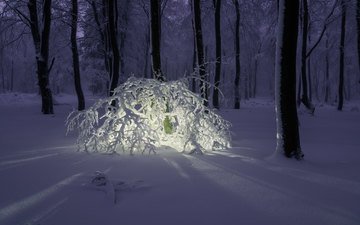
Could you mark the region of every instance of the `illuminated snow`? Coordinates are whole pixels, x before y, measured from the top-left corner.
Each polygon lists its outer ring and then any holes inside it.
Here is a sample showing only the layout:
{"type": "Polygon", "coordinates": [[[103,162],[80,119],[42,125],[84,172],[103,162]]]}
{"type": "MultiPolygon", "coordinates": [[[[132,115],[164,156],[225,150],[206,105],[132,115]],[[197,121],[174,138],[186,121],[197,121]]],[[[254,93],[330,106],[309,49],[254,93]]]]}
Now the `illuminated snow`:
{"type": "Polygon", "coordinates": [[[136,152],[155,152],[156,147],[169,146],[181,152],[194,152],[208,150],[224,149],[230,147],[230,123],[210,109],[204,106],[202,98],[188,89],[185,81],[160,82],[153,79],[138,79],[133,77],[117,88],[113,96],[99,100],[91,107],[85,111],[71,113],[67,120],[68,131],[79,129],[78,145],[81,150],[92,152],[114,153],[123,151],[132,154],[136,152]]]}

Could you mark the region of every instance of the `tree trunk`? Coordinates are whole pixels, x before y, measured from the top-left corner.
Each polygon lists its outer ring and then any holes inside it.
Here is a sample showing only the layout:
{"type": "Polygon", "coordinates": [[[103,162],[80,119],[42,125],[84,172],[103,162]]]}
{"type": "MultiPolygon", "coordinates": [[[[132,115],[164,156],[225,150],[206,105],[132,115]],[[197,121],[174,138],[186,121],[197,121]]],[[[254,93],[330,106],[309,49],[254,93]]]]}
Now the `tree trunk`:
{"type": "Polygon", "coordinates": [[[112,59],[110,63],[111,74],[110,72],[111,77],[110,82],[110,96],[112,96],[114,92],[114,90],[118,85],[120,69],[120,56],[118,44],[117,39],[117,18],[118,20],[117,11],[117,5],[116,0],[106,0],[107,4],[106,6],[107,16],[108,37],[109,39],[108,44],[109,42],[109,48],[111,52],[112,58],[112,59]]]}
{"type": "Polygon", "coordinates": [[[221,65],[222,61],[221,52],[221,0],[214,0],[215,16],[215,37],[216,51],[215,72],[214,84],[213,99],[213,106],[218,109],[219,107],[219,90],[221,74],[221,65]]]}
{"type": "Polygon", "coordinates": [[[14,86],[14,62],[12,59],[11,64],[11,71],[10,86],[9,84],[10,88],[10,92],[13,92],[14,86]]]}
{"type": "Polygon", "coordinates": [[[148,27],[147,30],[145,38],[146,43],[145,44],[145,53],[144,58],[145,62],[144,69],[144,77],[146,78],[150,77],[148,75],[149,54],[150,44],[150,27],[148,27]]]}
{"type": "Polygon", "coordinates": [[[326,56],[325,61],[326,65],[325,72],[325,103],[329,103],[330,90],[329,77],[330,73],[329,75],[329,38],[327,33],[326,38],[326,56]]]}
{"type": "Polygon", "coordinates": [[[85,101],[84,96],[81,85],[80,72],[79,57],[77,43],[77,36],[76,38],[77,32],[78,11],[78,0],[72,0],[72,12],[71,33],[71,48],[72,52],[73,68],[74,81],[78,102],[78,110],[80,111],[85,109],[85,101]]]}
{"type": "Polygon", "coordinates": [[[302,87],[302,94],[301,101],[308,110],[313,114],[315,109],[308,96],[308,91],[307,70],[307,55],[306,57],[307,51],[308,30],[309,23],[308,22],[309,17],[307,0],[302,0],[303,5],[302,6],[303,11],[302,30],[302,46],[301,63],[301,67],[302,87]]]}
{"type": "MultiPolygon", "coordinates": [[[[192,18],[192,22],[193,36],[193,55],[192,66],[192,70],[193,78],[190,80],[192,80],[192,84],[191,88],[192,92],[196,93],[196,78],[193,76],[196,74],[197,60],[196,42],[196,33],[194,21],[194,18],[192,18]]],[[[193,3],[191,1],[191,4],[190,4],[192,15],[194,12],[193,7],[193,3]]],[[[192,1],[193,1],[194,0],[190,0],[192,1]]]]}
{"type": "Polygon", "coordinates": [[[275,91],[277,130],[277,151],[285,154],[286,157],[290,157],[295,156],[296,159],[303,159],[303,154],[300,145],[297,110],[296,103],[296,55],[298,32],[298,20],[299,0],[280,0],[278,28],[276,52],[275,75],[275,91]]]}
{"type": "Polygon", "coordinates": [[[120,77],[123,78],[125,77],[125,63],[124,58],[125,44],[127,36],[126,27],[127,29],[128,23],[128,19],[129,5],[130,1],[125,1],[123,5],[120,6],[124,8],[123,9],[121,15],[121,25],[119,34],[120,36],[120,77]]]}
{"type": "Polygon", "coordinates": [[[345,0],[342,0],[341,3],[342,9],[341,14],[342,12],[341,27],[340,48],[339,46],[340,54],[340,66],[339,77],[338,96],[338,105],[337,109],[340,111],[341,111],[343,107],[344,95],[344,70],[345,72],[344,63],[344,54],[345,42],[346,22],[346,5],[345,0]]]}
{"type": "Polygon", "coordinates": [[[201,17],[201,10],[200,1],[202,0],[193,0],[193,9],[194,13],[193,13],[195,32],[196,45],[197,63],[197,67],[199,72],[200,80],[200,93],[202,98],[205,99],[204,104],[206,107],[208,104],[208,100],[206,83],[207,81],[205,62],[204,53],[203,38],[202,34],[201,17]]]}
{"type": "Polygon", "coordinates": [[[357,43],[358,59],[359,75],[359,81],[358,81],[360,85],[360,2],[359,0],[357,1],[356,12],[357,28],[357,43]]]}
{"type": "Polygon", "coordinates": [[[238,0],[233,0],[234,6],[235,6],[236,14],[235,34],[235,56],[236,70],[234,90],[235,101],[234,106],[235,109],[240,109],[240,99],[241,101],[240,92],[240,9],[238,0]]]}
{"type": "MultiPolygon", "coordinates": [[[[104,48],[103,50],[104,60],[104,66],[106,71],[109,75],[109,81],[110,79],[110,69],[108,52],[107,43],[108,42],[107,33],[103,27],[100,22],[99,15],[96,5],[95,0],[93,0],[91,3],[92,8],[94,15],[95,22],[97,26],[98,31],[100,36],[101,41],[104,48]]],[[[106,18],[105,7],[104,5],[103,8],[103,14],[104,18],[106,18]]],[[[107,87],[109,86],[107,85],[106,85],[107,87]]]]}
{"type": "Polygon", "coordinates": [[[33,40],[35,48],[36,59],[37,63],[37,68],[38,82],[42,99],[42,112],[45,114],[54,114],[53,105],[52,94],[50,89],[49,80],[49,74],[51,69],[48,65],[49,51],[49,40],[51,21],[51,0],[43,0],[42,22],[41,31],[39,27],[37,1],[35,0],[29,0],[28,5],[29,12],[30,18],[30,26],[33,40]]]}
{"type": "Polygon", "coordinates": [[[151,11],[150,9],[151,17],[151,42],[152,50],[151,54],[152,58],[152,69],[153,77],[158,80],[163,81],[165,81],[165,79],[161,69],[161,56],[160,43],[161,35],[160,30],[161,22],[160,11],[160,7],[159,0],[152,0],[150,1],[151,7],[151,11]]]}

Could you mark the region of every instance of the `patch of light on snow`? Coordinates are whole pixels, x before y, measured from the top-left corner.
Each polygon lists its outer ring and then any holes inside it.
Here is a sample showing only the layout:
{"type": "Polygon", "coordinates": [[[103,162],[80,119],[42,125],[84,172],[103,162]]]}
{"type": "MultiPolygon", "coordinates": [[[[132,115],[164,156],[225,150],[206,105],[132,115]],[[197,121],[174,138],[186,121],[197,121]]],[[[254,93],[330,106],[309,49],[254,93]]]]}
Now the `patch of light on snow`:
{"type": "Polygon", "coordinates": [[[228,152],[219,151],[215,151],[212,153],[219,155],[225,156],[231,158],[235,158],[248,159],[250,161],[255,159],[248,157],[235,154],[228,152]]]}
{"type": "Polygon", "coordinates": [[[190,176],[182,169],[178,163],[172,160],[168,159],[164,157],[161,158],[171,166],[176,169],[176,170],[180,176],[186,179],[190,179],[190,176]]]}
{"type": "Polygon", "coordinates": [[[27,225],[36,225],[40,224],[39,220],[40,221],[47,216],[53,213],[62,205],[69,200],[67,199],[69,198],[64,198],[40,213],[36,215],[25,223],[27,225]]]}
{"type": "Polygon", "coordinates": [[[32,207],[36,204],[40,202],[56,192],[72,182],[80,176],[82,175],[82,173],[78,173],[61,181],[58,183],[44,190],[26,198],[0,209],[0,224],[6,220],[10,218],[15,216],[23,211],[32,207]]]}
{"type": "Polygon", "coordinates": [[[11,160],[0,162],[0,166],[4,166],[20,163],[31,161],[35,160],[42,159],[54,156],[59,155],[59,153],[51,153],[53,154],[49,154],[38,156],[22,159],[11,160]]]}

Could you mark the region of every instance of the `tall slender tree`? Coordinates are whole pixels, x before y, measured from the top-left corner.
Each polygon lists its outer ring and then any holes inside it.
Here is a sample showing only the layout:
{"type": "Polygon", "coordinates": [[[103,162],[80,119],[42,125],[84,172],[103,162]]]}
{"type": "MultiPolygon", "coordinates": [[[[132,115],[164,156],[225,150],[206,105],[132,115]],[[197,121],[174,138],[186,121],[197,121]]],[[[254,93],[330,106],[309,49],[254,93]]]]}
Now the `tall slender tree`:
{"type": "Polygon", "coordinates": [[[329,81],[330,83],[329,76],[330,78],[329,61],[329,35],[327,32],[326,36],[325,45],[326,49],[325,64],[325,100],[324,98],[325,103],[329,103],[330,93],[330,86],[329,81]]]}
{"type": "Polygon", "coordinates": [[[287,157],[291,157],[295,156],[296,159],[303,159],[303,154],[301,150],[298,123],[298,119],[296,101],[296,54],[297,50],[298,26],[299,0],[279,0],[279,13],[276,51],[275,74],[275,89],[277,132],[277,152],[281,152],[287,157]]]}
{"type": "Polygon", "coordinates": [[[29,23],[30,27],[35,48],[37,67],[38,82],[42,99],[42,112],[45,114],[54,114],[52,94],[49,83],[49,74],[55,59],[53,59],[50,67],[48,63],[49,57],[49,42],[51,23],[51,8],[52,0],[42,0],[42,20],[40,24],[38,18],[38,9],[37,0],[28,0],[29,19],[29,23]]]}
{"type": "MultiPolygon", "coordinates": [[[[302,41],[301,62],[301,72],[302,88],[302,92],[301,101],[308,110],[313,114],[315,109],[309,97],[309,92],[308,88],[310,89],[311,87],[312,86],[308,85],[307,76],[307,51],[308,33],[309,19],[308,0],[302,0],[302,41]]],[[[310,76],[309,78],[309,85],[310,83],[310,76]]]]}
{"type": "Polygon", "coordinates": [[[213,105],[215,108],[219,108],[219,90],[221,74],[221,68],[222,60],[221,53],[222,55],[221,46],[221,0],[213,0],[213,3],[215,11],[215,41],[216,51],[215,72],[214,84],[213,99],[213,105]]]}
{"type": "Polygon", "coordinates": [[[235,33],[235,41],[234,39],[235,45],[235,56],[236,70],[234,90],[235,99],[234,108],[236,109],[240,109],[240,97],[241,99],[240,92],[240,8],[238,0],[233,0],[233,1],[235,8],[236,14],[235,33]]]}
{"type": "Polygon", "coordinates": [[[339,75],[338,94],[338,105],[337,110],[341,111],[343,107],[344,95],[344,69],[345,71],[344,64],[344,57],[345,43],[346,23],[346,4],[345,0],[341,0],[341,25],[340,44],[339,48],[340,56],[339,58],[340,62],[339,75]]]}
{"type": "Polygon", "coordinates": [[[113,95],[114,89],[117,87],[119,79],[120,69],[120,56],[118,44],[117,31],[117,22],[118,18],[117,9],[117,1],[115,0],[105,0],[104,3],[105,5],[107,24],[108,39],[109,53],[112,56],[110,64],[110,72],[111,70],[110,77],[110,96],[113,95]]]}
{"type": "Polygon", "coordinates": [[[161,24],[160,5],[159,0],[151,0],[150,2],[151,32],[151,46],[152,50],[151,54],[152,62],[152,67],[153,77],[161,81],[165,80],[161,67],[161,52],[160,48],[161,38],[161,24]]]}
{"type": "Polygon", "coordinates": [[[357,28],[357,43],[358,59],[359,75],[359,81],[358,81],[360,85],[360,1],[358,0],[357,0],[356,11],[357,28]]]}
{"type": "Polygon", "coordinates": [[[207,86],[206,84],[207,80],[205,62],[204,48],[203,41],[202,31],[201,16],[201,3],[200,5],[201,0],[193,0],[193,16],[194,24],[196,49],[197,61],[197,67],[199,72],[200,80],[200,91],[201,97],[205,98],[204,105],[208,105],[207,99],[208,101],[207,86]]]}
{"type": "Polygon", "coordinates": [[[84,96],[81,85],[79,58],[77,43],[77,32],[78,12],[78,0],[72,0],[71,19],[72,17],[71,24],[71,47],[72,53],[73,67],[73,71],[75,87],[76,92],[78,100],[78,110],[84,110],[85,108],[85,101],[84,96]]]}

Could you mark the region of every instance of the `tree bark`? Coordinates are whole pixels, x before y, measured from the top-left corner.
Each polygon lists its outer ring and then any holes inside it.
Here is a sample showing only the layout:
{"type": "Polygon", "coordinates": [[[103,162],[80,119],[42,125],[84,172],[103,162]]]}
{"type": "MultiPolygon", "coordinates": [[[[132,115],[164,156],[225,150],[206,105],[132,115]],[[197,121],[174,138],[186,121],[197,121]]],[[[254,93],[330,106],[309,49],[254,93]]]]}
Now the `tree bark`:
{"type": "Polygon", "coordinates": [[[359,81],[358,81],[360,85],[360,1],[358,0],[357,2],[356,9],[356,13],[357,29],[357,43],[358,59],[359,75],[359,81]]]}
{"type": "Polygon", "coordinates": [[[344,69],[345,71],[344,64],[344,56],[345,42],[346,22],[346,4],[345,0],[342,0],[341,3],[342,10],[341,11],[342,15],[341,16],[341,33],[339,50],[340,52],[340,56],[339,61],[340,59],[340,64],[338,92],[338,105],[337,109],[342,112],[344,97],[344,69]]]}
{"type": "MultiPolygon", "coordinates": [[[[302,0],[303,19],[302,22],[302,42],[301,67],[302,87],[302,94],[301,101],[308,110],[313,114],[315,109],[309,98],[308,93],[308,87],[311,88],[308,86],[307,75],[307,55],[306,57],[307,51],[308,30],[309,23],[308,21],[309,17],[308,8],[308,4],[307,0],[302,0]]],[[[310,79],[309,77],[309,81],[310,83],[310,79]]]]}
{"type": "Polygon", "coordinates": [[[120,56],[118,44],[117,39],[117,9],[116,0],[106,0],[106,7],[105,7],[107,15],[107,20],[108,40],[109,48],[110,52],[109,52],[112,56],[110,64],[110,88],[109,92],[111,97],[114,93],[114,89],[118,86],[120,68],[120,56]]]}
{"type": "Polygon", "coordinates": [[[296,55],[298,32],[298,20],[299,0],[280,0],[279,4],[279,15],[277,41],[276,52],[275,75],[276,83],[275,89],[276,93],[275,97],[276,105],[277,135],[277,151],[285,154],[286,157],[296,156],[294,157],[299,160],[303,158],[303,154],[301,150],[298,123],[298,119],[296,103],[296,55]]]}
{"type": "Polygon", "coordinates": [[[85,109],[85,100],[81,85],[79,58],[77,42],[77,36],[76,38],[77,32],[78,12],[78,0],[72,0],[72,12],[71,33],[71,48],[72,52],[73,68],[74,81],[78,102],[78,110],[80,111],[85,109]]]}
{"type": "Polygon", "coordinates": [[[202,98],[205,99],[204,104],[206,107],[208,104],[207,86],[206,84],[207,80],[205,63],[204,52],[203,38],[202,34],[201,15],[201,8],[200,1],[202,0],[193,0],[193,9],[194,13],[193,13],[195,32],[196,51],[197,57],[197,67],[199,72],[200,80],[200,93],[202,98]]]}
{"type": "Polygon", "coordinates": [[[119,33],[120,37],[120,60],[120,77],[125,77],[125,62],[124,58],[125,45],[127,37],[127,32],[126,32],[128,24],[128,17],[129,7],[130,1],[125,1],[125,3],[120,7],[124,7],[123,8],[121,15],[121,28],[119,33]]]}
{"type": "Polygon", "coordinates": [[[150,13],[151,15],[151,42],[152,50],[151,54],[152,58],[152,69],[153,77],[158,80],[161,81],[165,81],[165,79],[161,69],[161,57],[160,44],[161,34],[160,30],[161,22],[160,11],[160,7],[159,0],[152,0],[150,1],[151,7],[150,13]]]}
{"type": "Polygon", "coordinates": [[[235,6],[236,14],[235,34],[235,56],[236,70],[234,92],[235,99],[234,108],[236,109],[240,109],[240,102],[241,98],[240,93],[240,9],[238,0],[233,0],[234,6],[235,6]]]}
{"type": "Polygon", "coordinates": [[[145,35],[145,42],[146,40],[145,47],[144,59],[145,61],[144,70],[143,74],[144,72],[144,77],[147,78],[148,78],[148,67],[149,57],[150,41],[150,26],[149,28],[148,26],[147,31],[145,35]]]}
{"type": "Polygon", "coordinates": [[[326,55],[325,62],[326,66],[325,71],[325,103],[329,103],[330,88],[329,79],[330,74],[329,67],[329,38],[327,33],[326,38],[326,55]]]}
{"type": "Polygon", "coordinates": [[[37,0],[29,0],[28,5],[29,12],[30,18],[30,27],[35,48],[37,67],[38,82],[42,99],[42,112],[45,114],[54,114],[53,105],[52,94],[50,89],[49,80],[49,74],[51,69],[48,65],[49,51],[49,39],[51,23],[51,0],[43,0],[42,23],[41,31],[39,27],[37,4],[37,0]]]}
{"type": "Polygon", "coordinates": [[[216,51],[215,72],[214,84],[213,99],[213,106],[218,109],[220,105],[219,104],[219,90],[221,74],[221,66],[222,60],[221,53],[221,0],[214,0],[215,16],[215,39],[216,51]]]}
{"type": "MultiPolygon", "coordinates": [[[[196,78],[194,76],[196,74],[197,60],[196,42],[196,32],[195,27],[194,18],[192,18],[192,22],[193,38],[193,51],[192,66],[192,70],[193,78],[190,80],[192,80],[191,84],[191,88],[192,92],[196,93],[196,78]]],[[[190,5],[191,9],[191,13],[194,14],[193,5],[192,0],[190,5]]]]}

